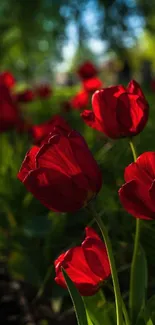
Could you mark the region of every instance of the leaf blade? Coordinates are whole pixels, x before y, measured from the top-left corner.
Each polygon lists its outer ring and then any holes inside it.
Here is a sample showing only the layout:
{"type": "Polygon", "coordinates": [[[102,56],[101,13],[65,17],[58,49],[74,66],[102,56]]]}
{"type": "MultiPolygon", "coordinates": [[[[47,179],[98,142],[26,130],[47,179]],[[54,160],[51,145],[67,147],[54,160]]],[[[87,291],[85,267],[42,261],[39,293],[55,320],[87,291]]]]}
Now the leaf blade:
{"type": "Polygon", "coordinates": [[[77,319],[78,325],[88,325],[87,316],[84,303],[82,298],[79,293],[77,289],[71,280],[66,271],[62,268],[62,271],[70,296],[72,300],[76,315],[77,319]]]}

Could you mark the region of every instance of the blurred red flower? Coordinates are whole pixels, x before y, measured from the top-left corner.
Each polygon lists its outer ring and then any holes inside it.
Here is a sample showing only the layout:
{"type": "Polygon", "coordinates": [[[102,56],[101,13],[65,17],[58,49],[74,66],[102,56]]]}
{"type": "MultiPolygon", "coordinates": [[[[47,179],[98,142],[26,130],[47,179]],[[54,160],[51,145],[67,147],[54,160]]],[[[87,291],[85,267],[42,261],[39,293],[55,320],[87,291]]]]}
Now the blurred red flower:
{"type": "Polygon", "coordinates": [[[51,210],[63,212],[75,211],[86,205],[89,200],[100,190],[102,183],[102,177],[101,172],[88,147],[83,137],[75,131],[71,130],[69,126],[65,129],[57,126],[44,141],[41,146],[33,146],[27,154],[25,158],[17,177],[23,182],[27,189],[29,191],[44,205],[51,210]]]}
{"type": "Polygon", "coordinates": [[[99,90],[94,93],[92,100],[93,111],[85,110],[81,115],[87,125],[100,131],[104,133],[109,137],[113,139],[123,137],[129,137],[134,136],[141,132],[147,123],[149,111],[149,106],[141,89],[139,85],[136,81],[132,80],[125,89],[123,85],[114,86],[99,90]]]}
{"type": "Polygon", "coordinates": [[[16,101],[21,103],[25,103],[33,101],[35,98],[35,94],[31,89],[27,89],[23,91],[15,94],[14,96],[16,101]]]}
{"type": "Polygon", "coordinates": [[[82,296],[90,296],[94,294],[99,290],[101,285],[103,281],[109,277],[111,273],[110,266],[105,245],[104,244],[96,232],[90,227],[85,227],[86,237],[81,246],[77,246],[70,249],[66,252],[60,255],[55,262],[55,268],[56,274],[55,281],[60,285],[66,289],[66,283],[64,278],[62,272],[61,268],[63,267],[79,291],[82,296]]]}
{"type": "Polygon", "coordinates": [[[40,144],[45,137],[48,136],[49,133],[53,131],[56,126],[58,126],[60,127],[68,130],[68,125],[64,119],[60,116],[59,115],[55,115],[49,120],[41,124],[37,125],[33,125],[29,130],[31,135],[33,139],[36,144],[40,144]]]}
{"type": "Polygon", "coordinates": [[[48,84],[43,84],[38,86],[37,86],[35,90],[37,96],[41,98],[47,98],[51,96],[52,94],[52,90],[50,85],[48,84]]]}
{"type": "Polygon", "coordinates": [[[1,84],[0,82],[0,132],[2,132],[10,129],[15,128],[20,121],[21,120],[19,111],[17,106],[14,102],[9,90],[9,89],[5,84],[1,84]]]}
{"type": "Polygon", "coordinates": [[[89,96],[88,92],[84,91],[86,90],[82,90],[74,96],[71,100],[70,103],[72,108],[73,108],[77,110],[82,110],[88,106],[89,102],[89,96]]]}
{"type": "Polygon", "coordinates": [[[155,152],[146,152],[139,156],[135,163],[131,163],[125,170],[124,176],[126,183],[120,188],[119,193],[120,200],[124,208],[131,214],[136,218],[145,219],[155,219],[155,203],[154,205],[155,199],[155,152]]]}
{"type": "Polygon", "coordinates": [[[10,89],[11,88],[15,85],[16,81],[14,77],[10,72],[6,71],[0,74],[0,84],[4,84],[6,86],[10,89]]]}
{"type": "Polygon", "coordinates": [[[98,71],[97,69],[92,62],[88,61],[86,61],[78,68],[77,72],[79,76],[82,80],[84,79],[88,79],[93,77],[97,75],[98,71]]]}
{"type": "Polygon", "coordinates": [[[90,78],[83,81],[83,85],[84,89],[88,92],[92,92],[90,93],[94,92],[99,89],[103,87],[103,83],[102,82],[99,78],[95,77],[91,78],[90,78]]]}

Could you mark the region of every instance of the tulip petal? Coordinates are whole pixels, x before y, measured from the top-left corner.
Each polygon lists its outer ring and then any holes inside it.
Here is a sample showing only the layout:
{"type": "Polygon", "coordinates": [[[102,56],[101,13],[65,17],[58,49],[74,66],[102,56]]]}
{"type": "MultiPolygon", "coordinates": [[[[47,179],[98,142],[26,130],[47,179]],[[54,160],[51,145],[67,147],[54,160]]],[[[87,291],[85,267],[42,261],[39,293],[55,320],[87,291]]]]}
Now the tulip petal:
{"type": "Polygon", "coordinates": [[[150,189],[149,190],[149,194],[152,201],[153,206],[154,205],[155,199],[155,180],[154,180],[150,189]]]}
{"type": "Polygon", "coordinates": [[[34,145],[26,155],[21,167],[19,171],[17,176],[20,181],[24,182],[24,181],[28,174],[31,170],[36,169],[36,154],[38,153],[39,149],[39,147],[35,146],[34,145]]]}
{"type": "Polygon", "coordinates": [[[37,158],[37,166],[49,168],[53,168],[60,171],[60,172],[65,174],[69,176],[70,175],[75,175],[81,172],[81,171],[76,161],[71,148],[69,139],[68,138],[64,136],[54,135],[49,140],[49,142],[43,145],[38,153],[37,158]]]}
{"type": "Polygon", "coordinates": [[[155,208],[151,201],[147,187],[141,182],[136,181],[138,180],[133,180],[123,185],[119,191],[119,197],[122,204],[125,209],[132,215],[137,218],[144,219],[155,219],[155,208]]]}
{"type": "Polygon", "coordinates": [[[88,147],[83,137],[79,136],[76,132],[72,132],[70,136],[70,144],[76,160],[77,165],[80,167],[81,171],[85,176],[87,179],[89,185],[88,186],[89,190],[91,190],[95,193],[99,191],[102,185],[102,174],[88,147]],[[94,183],[94,179],[96,180],[94,183]]]}
{"type": "Polygon", "coordinates": [[[141,131],[144,127],[147,121],[148,117],[148,112],[149,112],[147,104],[146,106],[146,101],[142,98],[136,95],[124,93],[119,98],[117,104],[117,111],[116,116],[119,126],[120,132],[123,136],[127,136],[135,135],[141,131]]]}
{"type": "Polygon", "coordinates": [[[54,211],[65,212],[75,211],[79,209],[84,205],[87,198],[87,190],[77,187],[74,183],[71,178],[57,170],[44,168],[39,168],[30,172],[24,180],[24,183],[27,189],[44,205],[48,208],[54,210],[54,211]]]}
{"type": "Polygon", "coordinates": [[[94,229],[90,227],[86,227],[85,229],[86,237],[89,237],[94,238],[98,240],[101,240],[99,236],[95,230],[94,229]]]}
{"type": "Polygon", "coordinates": [[[143,180],[144,183],[150,187],[153,180],[154,178],[155,180],[155,152],[145,152],[139,156],[135,163],[131,163],[128,167],[126,167],[124,175],[125,181],[128,182],[134,179],[138,179],[143,180]]]}
{"type": "Polygon", "coordinates": [[[89,295],[93,294],[97,290],[98,284],[99,279],[93,273],[86,262],[82,247],[77,246],[67,251],[63,258],[61,254],[60,258],[61,258],[60,264],[59,262],[59,258],[55,261],[56,275],[55,281],[59,284],[66,288],[66,285],[62,274],[61,267],[63,267],[66,271],[69,276],[79,290],[82,295],[89,295]],[[59,264],[59,267],[57,267],[57,261],[59,264]]]}
{"type": "Polygon", "coordinates": [[[115,139],[119,137],[120,136],[119,127],[116,116],[116,110],[118,98],[122,93],[124,93],[125,89],[123,86],[119,85],[120,86],[115,86],[99,90],[95,92],[92,98],[92,103],[93,109],[95,116],[102,126],[104,131],[103,132],[108,136],[115,139]]]}
{"type": "Polygon", "coordinates": [[[42,140],[52,132],[55,130],[56,133],[56,129],[59,129],[58,133],[60,133],[61,129],[64,131],[66,131],[66,133],[71,131],[70,127],[69,126],[65,120],[60,116],[59,115],[55,115],[49,120],[41,124],[32,126],[30,130],[32,136],[35,142],[35,143],[40,144],[42,140]]]}
{"type": "Polygon", "coordinates": [[[100,238],[99,239],[88,237],[87,239],[87,236],[85,240],[82,244],[82,245],[84,252],[85,258],[90,268],[93,272],[95,274],[102,280],[106,279],[110,274],[111,273],[110,268],[109,262],[105,245],[104,244],[100,238]]]}
{"type": "Polygon", "coordinates": [[[89,110],[84,110],[80,115],[86,124],[91,127],[97,130],[105,133],[104,127],[99,120],[98,120],[93,112],[89,110]]]}
{"type": "Polygon", "coordinates": [[[126,90],[128,91],[126,92],[130,92],[129,93],[137,95],[141,97],[145,98],[145,97],[140,86],[135,80],[131,80],[128,85],[126,90]]]}

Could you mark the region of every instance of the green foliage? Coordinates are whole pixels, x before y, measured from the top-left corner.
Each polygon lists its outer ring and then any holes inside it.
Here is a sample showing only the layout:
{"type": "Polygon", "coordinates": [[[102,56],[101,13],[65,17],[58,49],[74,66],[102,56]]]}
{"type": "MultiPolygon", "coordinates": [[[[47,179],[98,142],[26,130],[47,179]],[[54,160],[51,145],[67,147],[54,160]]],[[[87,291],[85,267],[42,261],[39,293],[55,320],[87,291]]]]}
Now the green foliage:
{"type": "Polygon", "coordinates": [[[69,293],[73,303],[77,319],[78,325],[88,325],[87,317],[84,304],[82,298],[79,293],[77,289],[69,277],[64,269],[62,269],[62,272],[66,282],[69,293]]]}
{"type": "Polygon", "coordinates": [[[131,318],[133,323],[135,323],[137,319],[137,315],[140,313],[141,309],[143,309],[145,308],[146,298],[146,292],[148,285],[147,280],[148,282],[147,276],[148,278],[147,271],[147,264],[146,257],[144,251],[140,246],[139,249],[138,253],[136,257],[135,264],[135,268],[132,291],[130,292],[131,296],[130,307],[130,312],[131,318]]]}
{"type": "Polygon", "coordinates": [[[84,301],[86,308],[87,311],[94,325],[99,325],[103,324],[110,325],[116,325],[116,318],[115,305],[116,304],[107,302],[102,291],[101,290],[93,296],[88,297],[84,297],[84,301]]]}

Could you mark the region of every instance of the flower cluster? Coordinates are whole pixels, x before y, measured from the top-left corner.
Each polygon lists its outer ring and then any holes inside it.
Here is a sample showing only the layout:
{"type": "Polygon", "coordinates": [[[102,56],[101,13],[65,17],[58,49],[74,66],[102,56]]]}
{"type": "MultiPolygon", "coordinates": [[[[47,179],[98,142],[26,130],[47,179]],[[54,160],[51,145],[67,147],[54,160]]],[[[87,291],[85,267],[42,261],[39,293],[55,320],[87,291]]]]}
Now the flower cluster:
{"type": "MultiPolygon", "coordinates": [[[[52,90],[49,84],[42,84],[32,88],[28,88],[20,92],[16,92],[16,81],[12,74],[6,71],[0,75],[0,133],[14,128],[19,132],[27,132],[30,139],[34,144],[26,155],[17,176],[29,192],[46,207],[50,210],[61,213],[73,213],[83,208],[91,213],[99,226],[104,239],[104,243],[95,230],[87,226],[85,230],[85,238],[81,245],[75,246],[60,254],[56,259],[54,263],[56,276],[54,281],[65,289],[68,285],[65,276],[65,271],[78,290],[81,296],[93,296],[112,275],[116,305],[117,324],[122,325],[122,299],[115,263],[108,233],[102,219],[96,212],[94,208],[94,199],[100,191],[102,186],[102,172],[97,162],[93,156],[83,136],[71,127],[66,120],[59,115],[54,115],[48,120],[40,124],[34,124],[23,117],[24,107],[21,103],[27,103],[38,99],[49,98],[52,94],[52,90]]],[[[103,88],[103,83],[97,76],[98,70],[91,62],[87,61],[78,68],[77,72],[82,85],[81,90],[69,101],[63,102],[63,113],[75,109],[79,111],[84,110],[81,114],[81,124],[83,120],[89,127],[98,131],[102,135],[113,139],[128,138],[133,151],[132,138],[141,132],[147,124],[149,113],[149,106],[141,87],[135,80],[131,80],[127,87],[120,85],[103,88]],[[92,97],[92,111],[90,105],[91,95],[92,97]]],[[[134,162],[125,168],[124,176],[125,182],[118,191],[119,198],[124,209],[134,217],[138,219],[155,220],[155,209],[154,205],[155,193],[155,152],[144,152],[137,159],[134,152],[134,162]]],[[[136,274],[134,261],[138,255],[139,242],[135,243],[133,262],[131,266],[132,280],[136,274]]],[[[133,288],[131,288],[130,296],[133,292],[133,288]]],[[[138,241],[139,235],[135,235],[138,241]]],[[[131,315],[132,324],[134,322],[131,315]]]]}
{"type": "MultiPolygon", "coordinates": [[[[44,205],[50,210],[60,212],[73,212],[87,206],[97,194],[100,190],[102,185],[102,173],[97,163],[93,157],[83,137],[69,126],[67,122],[61,117],[57,115],[47,121],[39,125],[34,125],[29,129],[35,144],[26,155],[18,174],[18,178],[33,195],[44,205]]],[[[97,70],[93,65],[88,62],[79,68],[78,73],[83,83],[83,90],[72,99],[69,106],[66,105],[68,111],[73,106],[78,109],[88,105],[89,97],[89,93],[95,91],[92,98],[93,111],[89,110],[85,110],[81,115],[86,124],[113,139],[125,137],[131,138],[141,132],[147,123],[149,111],[149,105],[139,85],[136,81],[132,80],[126,88],[121,85],[95,90],[102,86],[101,81],[96,78],[97,70]]],[[[74,283],[82,296],[87,296],[95,294],[100,288],[105,279],[109,277],[111,272],[114,280],[113,262],[107,250],[108,246],[108,242],[104,244],[96,232],[92,228],[86,227],[86,237],[80,246],[76,246],[61,254],[55,261],[56,282],[66,289],[66,283],[61,269],[65,269],[70,278],[74,283]]],[[[120,200],[124,208],[136,218],[145,219],[155,219],[155,210],[154,206],[155,190],[155,152],[148,152],[143,154],[133,163],[128,166],[125,170],[125,183],[119,191],[120,200]]],[[[46,93],[46,89],[42,89],[41,93],[46,93]]]]}
{"type": "Polygon", "coordinates": [[[81,85],[82,86],[79,92],[69,101],[70,107],[70,109],[81,110],[88,108],[90,103],[91,95],[92,95],[94,91],[103,87],[103,82],[97,77],[98,71],[96,67],[89,61],[86,61],[78,68],[77,73],[80,79],[81,85]]]}

